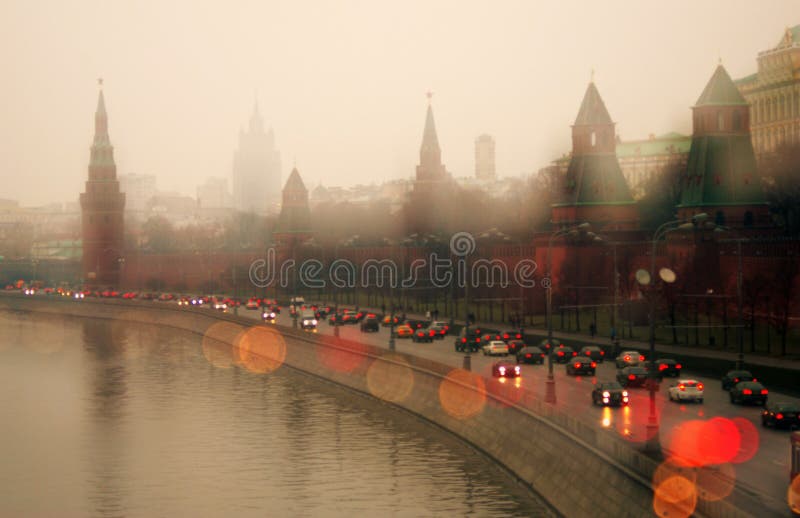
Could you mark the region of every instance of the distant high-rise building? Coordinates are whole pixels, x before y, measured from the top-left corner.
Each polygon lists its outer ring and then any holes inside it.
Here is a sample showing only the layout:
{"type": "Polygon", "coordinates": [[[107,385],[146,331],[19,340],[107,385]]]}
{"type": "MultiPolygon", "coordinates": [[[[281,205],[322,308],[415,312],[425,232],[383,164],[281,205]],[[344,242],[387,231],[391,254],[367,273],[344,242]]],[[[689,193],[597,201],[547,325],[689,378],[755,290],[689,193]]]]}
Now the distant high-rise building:
{"type": "Polygon", "coordinates": [[[119,176],[120,190],[126,194],[126,204],[125,209],[129,212],[143,212],[147,210],[148,202],[157,194],[156,183],[156,177],[153,175],[131,173],[119,176]]]}
{"type": "Polygon", "coordinates": [[[263,121],[256,102],[247,131],[240,131],[239,138],[239,146],[234,155],[233,174],[233,197],[236,210],[260,213],[266,213],[271,205],[275,203],[280,199],[281,180],[281,163],[280,154],[276,149],[273,129],[265,131],[263,121]]]}
{"type": "Polygon", "coordinates": [[[754,151],[758,154],[775,150],[781,143],[800,143],[800,24],[786,29],[780,41],[776,47],[758,53],[758,72],[735,81],[739,91],[750,105],[751,129],[754,151]]]}
{"type": "Polygon", "coordinates": [[[770,216],[761,184],[750,134],[750,110],[747,102],[737,89],[724,67],[719,64],[693,108],[693,134],[687,170],[682,179],[680,203],[677,208],[680,219],[685,219],[699,213],[705,213],[714,218],[715,224],[736,227],[770,226],[770,216]]]}
{"type": "Polygon", "coordinates": [[[108,285],[115,286],[119,285],[121,269],[124,262],[123,213],[125,202],[125,194],[120,191],[120,186],[116,176],[116,167],[108,131],[108,122],[102,89],[100,89],[95,117],[95,132],[88,169],[88,179],[85,183],[85,192],[80,194],[80,200],[82,211],[82,246],[83,250],[82,263],[83,279],[89,284],[97,286],[108,285]]]}
{"type": "Polygon", "coordinates": [[[563,199],[552,207],[552,221],[558,228],[587,222],[599,229],[629,230],[638,226],[638,211],[622,172],[616,154],[615,126],[593,81],[588,86],[577,117],[572,127],[572,154],[564,179],[563,199]]]}
{"type": "Polygon", "coordinates": [[[475,139],[475,175],[478,180],[483,180],[492,181],[496,179],[495,160],[495,142],[493,137],[487,134],[483,134],[475,139]]]}
{"type": "Polygon", "coordinates": [[[214,177],[208,177],[205,182],[197,187],[197,197],[199,207],[203,209],[215,208],[229,208],[231,205],[231,195],[228,189],[228,180],[224,178],[214,177]]]}

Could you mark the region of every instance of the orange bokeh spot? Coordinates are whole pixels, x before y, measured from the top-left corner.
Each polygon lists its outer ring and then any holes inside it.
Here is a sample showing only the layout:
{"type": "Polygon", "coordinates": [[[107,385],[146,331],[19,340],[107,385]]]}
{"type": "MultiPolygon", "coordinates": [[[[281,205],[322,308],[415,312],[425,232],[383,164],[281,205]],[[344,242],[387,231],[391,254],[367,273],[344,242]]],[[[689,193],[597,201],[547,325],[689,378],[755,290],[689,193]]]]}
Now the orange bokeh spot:
{"type": "Polygon", "coordinates": [[[258,373],[271,373],[283,365],[286,355],[286,346],[283,336],[276,330],[270,327],[256,326],[249,329],[241,336],[238,343],[239,347],[239,358],[241,365],[251,372],[258,373]]]}
{"type": "Polygon", "coordinates": [[[736,427],[740,437],[740,443],[739,450],[731,462],[736,463],[741,463],[746,462],[753,458],[759,449],[760,443],[760,436],[759,432],[753,423],[742,417],[736,417],[731,420],[736,427]]]}
{"type": "Polygon", "coordinates": [[[653,507],[657,516],[664,518],[687,518],[692,515],[696,507],[697,501],[697,496],[695,484],[691,480],[679,475],[672,475],[661,482],[655,489],[654,494],[653,507]]]}
{"type": "Polygon", "coordinates": [[[412,390],[414,383],[414,374],[407,361],[400,355],[389,354],[373,361],[367,371],[366,378],[368,388],[373,396],[392,402],[398,402],[404,400],[412,390]]]}
{"type": "Polygon", "coordinates": [[[689,420],[681,423],[669,431],[666,442],[666,447],[672,455],[673,461],[683,466],[698,466],[703,465],[703,461],[698,442],[698,438],[703,436],[704,426],[704,422],[697,420],[689,420]]]}
{"type": "Polygon", "coordinates": [[[653,475],[652,487],[656,488],[669,478],[676,476],[682,477],[694,484],[696,482],[697,476],[696,470],[694,467],[686,466],[685,464],[674,458],[670,457],[660,464],[653,475]]]}
{"type": "Polygon", "coordinates": [[[362,343],[345,341],[334,337],[325,337],[323,343],[320,343],[315,349],[318,360],[322,365],[331,370],[346,373],[352,372],[358,368],[365,360],[366,348],[362,343]]]}
{"type": "Polygon", "coordinates": [[[787,492],[787,502],[791,510],[795,514],[800,515],[800,475],[795,476],[790,485],[787,492]]]}
{"type": "Polygon", "coordinates": [[[485,383],[481,377],[471,372],[460,369],[456,369],[449,372],[439,385],[439,400],[444,410],[450,415],[458,419],[467,419],[481,412],[485,404],[486,396],[485,383]]]}
{"type": "Polygon", "coordinates": [[[736,474],[733,465],[729,463],[725,463],[718,466],[710,467],[708,466],[697,469],[697,473],[696,488],[699,498],[704,500],[711,501],[721,500],[729,495],[732,491],[734,487],[736,474]]]}
{"type": "Polygon", "coordinates": [[[227,322],[217,322],[208,328],[202,339],[202,348],[204,356],[210,364],[218,368],[229,368],[238,361],[238,356],[235,345],[237,343],[242,330],[241,326],[227,322]]]}

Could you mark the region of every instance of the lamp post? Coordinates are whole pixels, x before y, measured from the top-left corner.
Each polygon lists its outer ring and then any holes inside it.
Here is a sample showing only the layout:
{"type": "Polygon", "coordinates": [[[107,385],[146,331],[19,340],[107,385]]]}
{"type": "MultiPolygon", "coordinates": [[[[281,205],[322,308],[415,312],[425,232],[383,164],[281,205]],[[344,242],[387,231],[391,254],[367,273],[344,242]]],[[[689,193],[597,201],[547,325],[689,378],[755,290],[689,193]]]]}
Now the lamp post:
{"type": "MultiPolygon", "coordinates": [[[[647,426],[645,451],[655,454],[660,453],[659,427],[656,412],[655,395],[657,383],[657,375],[655,369],[655,293],[651,292],[649,300],[649,354],[648,358],[651,366],[648,372],[649,400],[649,414],[647,426]]],[[[651,265],[650,272],[643,270],[636,271],[636,280],[640,285],[645,286],[655,282],[656,254],[658,241],[672,231],[687,228],[685,225],[690,225],[688,228],[694,228],[699,224],[704,222],[708,217],[704,212],[687,219],[674,220],[664,223],[657,228],[652,238],[651,255],[651,265]]],[[[675,282],[675,273],[667,268],[663,268],[659,273],[660,278],[667,283],[675,282]]]]}
{"type": "Polygon", "coordinates": [[[549,239],[547,251],[547,276],[548,282],[546,286],[547,291],[546,306],[547,326],[548,332],[547,336],[548,352],[548,374],[546,382],[545,402],[555,404],[557,400],[556,396],[554,375],[553,368],[553,356],[552,315],[552,245],[555,239],[567,235],[573,235],[579,232],[587,232],[590,228],[590,224],[585,222],[575,226],[560,230],[552,234],[549,239]]]}

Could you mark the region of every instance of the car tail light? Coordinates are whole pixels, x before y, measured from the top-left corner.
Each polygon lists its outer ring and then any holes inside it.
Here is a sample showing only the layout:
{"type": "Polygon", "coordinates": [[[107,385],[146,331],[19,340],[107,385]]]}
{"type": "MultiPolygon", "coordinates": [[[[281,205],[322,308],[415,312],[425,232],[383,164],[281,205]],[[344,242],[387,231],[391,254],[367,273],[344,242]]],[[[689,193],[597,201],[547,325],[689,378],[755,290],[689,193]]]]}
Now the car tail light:
{"type": "Polygon", "coordinates": [[[546,355],[542,353],[541,355],[540,353],[541,358],[544,358],[545,356],[546,355]]]}
{"type": "Polygon", "coordinates": [[[679,384],[679,386],[678,386],[680,391],[685,391],[685,385],[683,384],[679,384]]]}
{"type": "Polygon", "coordinates": [[[574,365],[574,367],[579,369],[580,367],[581,369],[581,364],[580,362],[576,362],[574,365]]]}
{"type": "Polygon", "coordinates": [[[560,356],[564,356],[564,352],[562,351],[558,351],[557,355],[560,356]]]}
{"type": "Polygon", "coordinates": [[[702,383],[698,383],[697,385],[697,389],[701,391],[704,389],[704,385],[702,383]]]}
{"type": "Polygon", "coordinates": [[[752,390],[750,389],[743,389],[743,394],[746,395],[752,395],[752,390]]]}
{"type": "Polygon", "coordinates": [[[578,353],[574,351],[573,350],[572,355],[573,357],[577,356],[578,353]]]}
{"type": "Polygon", "coordinates": [[[603,356],[605,355],[605,352],[604,351],[600,351],[600,355],[603,356]]]}
{"type": "Polygon", "coordinates": [[[754,377],[752,381],[754,382],[757,382],[757,379],[755,378],[754,377]]]}
{"type": "Polygon", "coordinates": [[[508,339],[509,337],[509,336],[507,333],[503,335],[503,339],[508,339]]]}
{"type": "Polygon", "coordinates": [[[530,358],[533,356],[529,353],[525,355],[526,358],[530,358]]]}
{"type": "Polygon", "coordinates": [[[660,364],[659,366],[659,370],[662,371],[667,369],[669,367],[665,364],[660,364]]]}
{"type": "Polygon", "coordinates": [[[586,351],[585,354],[586,356],[590,356],[591,355],[590,351],[586,351]]]}
{"type": "Polygon", "coordinates": [[[624,357],[624,361],[630,361],[630,357],[631,356],[627,355],[624,357]]]}
{"type": "Polygon", "coordinates": [[[635,380],[636,378],[636,376],[632,374],[631,373],[628,377],[629,380],[635,380]]]}
{"type": "Polygon", "coordinates": [[[777,413],[775,417],[779,420],[783,419],[783,417],[784,417],[782,413],[777,413]]]}
{"type": "Polygon", "coordinates": [[[739,378],[734,378],[734,383],[738,383],[739,382],[739,378]]]}
{"type": "Polygon", "coordinates": [[[679,370],[683,368],[682,367],[681,364],[676,364],[675,368],[679,370]]]}
{"type": "Polygon", "coordinates": [[[593,361],[590,363],[590,367],[592,368],[596,368],[597,363],[593,361]]]}
{"type": "Polygon", "coordinates": [[[639,357],[639,361],[643,361],[645,360],[645,356],[644,355],[640,355],[639,357]]]}
{"type": "Polygon", "coordinates": [[[766,389],[762,389],[760,393],[762,394],[760,395],[766,395],[768,394],[768,390],[766,389]]]}
{"type": "Polygon", "coordinates": [[[480,342],[480,338],[476,338],[475,342],[476,341],[478,344],[480,342]]]}

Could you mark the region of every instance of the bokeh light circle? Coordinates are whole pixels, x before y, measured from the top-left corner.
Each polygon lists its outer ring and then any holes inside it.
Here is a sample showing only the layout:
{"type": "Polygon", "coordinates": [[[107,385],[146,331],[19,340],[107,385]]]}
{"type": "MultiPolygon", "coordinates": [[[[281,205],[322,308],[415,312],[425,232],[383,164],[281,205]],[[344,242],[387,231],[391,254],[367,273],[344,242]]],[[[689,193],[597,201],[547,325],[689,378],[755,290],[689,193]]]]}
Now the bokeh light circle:
{"type": "Polygon", "coordinates": [[[449,372],[439,385],[439,397],[440,403],[445,412],[454,418],[463,420],[475,416],[483,410],[486,399],[486,390],[483,378],[471,372],[460,369],[456,369],[449,372]]]}
{"type": "Polygon", "coordinates": [[[701,436],[697,438],[700,459],[703,465],[710,464],[715,465],[729,463],[735,458],[739,450],[741,440],[738,428],[731,420],[721,417],[716,417],[703,423],[701,436]]]}
{"type": "Polygon", "coordinates": [[[318,360],[322,365],[330,370],[338,372],[347,373],[355,371],[365,360],[366,346],[358,342],[350,342],[334,337],[321,337],[325,341],[316,345],[315,352],[318,360]]]}
{"type": "Polygon", "coordinates": [[[753,458],[757,452],[760,446],[760,433],[754,424],[746,418],[740,417],[736,417],[731,420],[736,427],[738,431],[740,439],[740,443],[739,450],[731,461],[734,463],[741,463],[746,462],[753,458]]]}
{"type": "Polygon", "coordinates": [[[716,501],[724,499],[731,494],[735,485],[736,474],[733,465],[729,463],[725,463],[718,466],[709,466],[698,468],[697,471],[696,490],[699,498],[708,501],[716,501]]]}
{"type": "Polygon", "coordinates": [[[243,330],[241,326],[232,323],[221,321],[213,324],[207,329],[202,339],[202,347],[203,353],[207,361],[212,365],[218,368],[227,369],[234,365],[238,360],[238,355],[235,347],[243,330]]]}
{"type": "Polygon", "coordinates": [[[373,361],[367,371],[366,378],[368,389],[372,395],[389,402],[399,402],[405,399],[410,393],[414,384],[414,376],[413,371],[407,361],[401,355],[389,354],[373,361]]]}
{"type": "Polygon", "coordinates": [[[800,475],[796,475],[789,486],[787,493],[787,502],[792,512],[797,515],[800,515],[800,475]]]}
{"type": "Polygon", "coordinates": [[[693,514],[697,503],[697,497],[696,486],[691,480],[679,475],[672,475],[662,481],[659,485],[655,487],[654,494],[653,507],[656,515],[662,518],[687,518],[693,514]]]}
{"type": "Polygon", "coordinates": [[[273,327],[255,326],[245,331],[238,341],[239,360],[241,365],[250,372],[262,374],[273,372],[283,365],[286,357],[286,344],[282,335],[273,327]]]}

